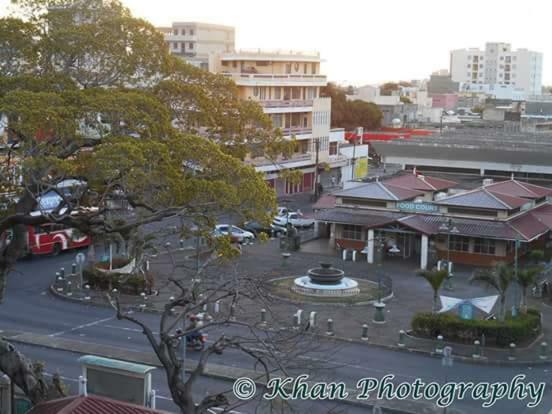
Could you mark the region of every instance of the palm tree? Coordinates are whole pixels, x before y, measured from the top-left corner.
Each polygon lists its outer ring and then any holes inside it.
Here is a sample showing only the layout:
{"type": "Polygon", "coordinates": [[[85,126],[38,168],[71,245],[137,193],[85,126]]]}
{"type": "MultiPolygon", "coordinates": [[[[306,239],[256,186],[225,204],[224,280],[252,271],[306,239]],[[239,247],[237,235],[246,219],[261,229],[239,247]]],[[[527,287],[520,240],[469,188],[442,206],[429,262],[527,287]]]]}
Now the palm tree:
{"type": "Polygon", "coordinates": [[[510,285],[514,279],[514,273],[512,268],[505,263],[501,262],[491,269],[478,269],[470,279],[470,282],[480,282],[492,287],[497,290],[498,294],[499,294],[500,306],[498,318],[500,321],[504,321],[506,312],[506,293],[510,285]]]}
{"type": "Polygon", "coordinates": [[[420,270],[417,274],[427,280],[431,286],[434,292],[433,299],[433,307],[432,312],[437,314],[438,308],[438,295],[439,291],[448,275],[448,271],[445,269],[439,270],[433,269],[431,270],[420,270]]]}
{"type": "Polygon", "coordinates": [[[522,290],[522,294],[520,306],[522,312],[527,313],[527,291],[529,287],[536,285],[540,274],[543,270],[542,266],[533,266],[522,270],[518,271],[517,279],[520,286],[522,290]]]}

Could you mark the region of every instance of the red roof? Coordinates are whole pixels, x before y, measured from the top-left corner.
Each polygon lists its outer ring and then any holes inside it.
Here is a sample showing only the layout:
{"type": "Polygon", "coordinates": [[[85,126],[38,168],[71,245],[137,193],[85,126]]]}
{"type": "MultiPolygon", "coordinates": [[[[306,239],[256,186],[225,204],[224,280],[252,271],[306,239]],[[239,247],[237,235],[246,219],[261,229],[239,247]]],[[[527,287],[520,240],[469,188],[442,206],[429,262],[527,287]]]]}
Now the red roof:
{"type": "Polygon", "coordinates": [[[498,199],[507,206],[511,209],[514,209],[522,206],[530,202],[526,199],[506,194],[490,191],[485,187],[483,191],[486,191],[498,199]]]}
{"type": "Polygon", "coordinates": [[[536,237],[550,230],[549,226],[542,221],[539,217],[531,213],[529,213],[517,217],[509,222],[510,226],[518,232],[527,240],[531,240],[536,237]]]}
{"type": "Polygon", "coordinates": [[[313,210],[315,210],[331,208],[335,207],[336,201],[336,197],[332,195],[322,195],[319,199],[313,206],[313,210]]]}
{"type": "Polygon", "coordinates": [[[440,191],[457,185],[457,182],[426,176],[421,176],[413,174],[405,174],[385,180],[383,183],[391,185],[410,189],[428,191],[440,191]]]}
{"type": "Polygon", "coordinates": [[[95,395],[82,396],[82,394],[40,403],[32,408],[27,414],[155,414],[160,414],[164,412],[155,410],[125,402],[95,395]]]}
{"type": "Polygon", "coordinates": [[[505,194],[510,196],[534,199],[540,198],[545,196],[552,195],[552,189],[532,184],[520,182],[513,179],[492,184],[486,185],[485,189],[494,193],[498,193],[505,194]]]}

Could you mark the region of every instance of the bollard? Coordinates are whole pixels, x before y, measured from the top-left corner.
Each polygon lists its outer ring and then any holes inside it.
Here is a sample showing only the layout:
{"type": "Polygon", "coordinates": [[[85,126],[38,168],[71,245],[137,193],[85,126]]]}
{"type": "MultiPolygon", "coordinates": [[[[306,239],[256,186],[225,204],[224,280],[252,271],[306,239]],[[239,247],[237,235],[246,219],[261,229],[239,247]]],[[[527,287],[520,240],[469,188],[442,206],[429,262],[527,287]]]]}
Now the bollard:
{"type": "Polygon", "coordinates": [[[311,311],[309,317],[309,323],[311,327],[316,327],[317,318],[317,314],[315,311],[311,311]]]}
{"type": "Polygon", "coordinates": [[[363,324],[362,327],[362,334],[361,339],[365,341],[369,340],[368,339],[368,326],[367,324],[363,324]]]}
{"type": "Polygon", "coordinates": [[[399,333],[399,337],[398,346],[400,347],[404,347],[405,345],[405,338],[406,334],[404,330],[400,330],[399,333]]]}
{"type": "Polygon", "coordinates": [[[65,281],[64,278],[61,277],[60,272],[56,272],[55,275],[56,290],[59,292],[63,292],[64,288],[65,281]]]}
{"type": "Polygon", "coordinates": [[[202,307],[203,312],[207,312],[208,310],[208,305],[206,302],[202,307]]]}
{"type": "Polygon", "coordinates": [[[297,313],[293,315],[293,329],[299,329],[300,322],[300,318],[298,314],[297,313]]]}
{"type": "Polygon", "coordinates": [[[287,267],[287,261],[290,259],[288,258],[292,255],[289,253],[282,253],[282,267],[287,267]]]}
{"type": "Polygon", "coordinates": [[[331,336],[335,335],[334,334],[333,320],[332,319],[328,319],[327,322],[327,328],[326,335],[331,336]]]}
{"type": "Polygon", "coordinates": [[[352,252],[352,261],[355,262],[356,262],[357,256],[357,252],[358,251],[354,250],[352,252]]]}
{"type": "Polygon", "coordinates": [[[471,356],[475,359],[479,359],[481,356],[481,351],[480,342],[479,340],[475,340],[474,343],[474,352],[471,356]]]}
{"type": "Polygon", "coordinates": [[[510,343],[509,348],[509,353],[508,360],[512,361],[516,359],[516,347],[515,343],[510,343]]]}
{"type": "Polygon", "coordinates": [[[342,260],[345,261],[347,260],[347,249],[344,249],[342,253],[342,260]]]}
{"type": "Polygon", "coordinates": [[[221,301],[217,300],[214,305],[214,313],[217,314],[220,312],[220,302],[221,301]]]}
{"type": "Polygon", "coordinates": [[[74,276],[77,272],[77,265],[76,263],[72,263],[72,273],[74,276]]]}
{"type": "Polygon", "coordinates": [[[71,281],[67,281],[67,290],[66,295],[68,296],[72,296],[73,292],[72,291],[72,283],[71,281]]]}
{"type": "Polygon", "coordinates": [[[230,308],[230,318],[229,316],[230,321],[236,321],[235,312],[235,304],[232,304],[230,308]]]}
{"type": "Polygon", "coordinates": [[[484,352],[486,344],[486,337],[484,333],[481,336],[481,356],[484,356],[484,352]]]}
{"type": "Polygon", "coordinates": [[[85,301],[89,301],[91,299],[90,292],[90,285],[86,284],[84,286],[85,290],[85,294],[84,299],[85,301]]]}
{"type": "Polygon", "coordinates": [[[542,342],[540,345],[540,353],[539,358],[543,360],[549,359],[548,358],[548,346],[546,342],[542,342]]]}
{"type": "Polygon", "coordinates": [[[179,246],[180,250],[184,250],[184,241],[185,240],[181,239],[179,241],[179,246]]]}
{"type": "Polygon", "coordinates": [[[60,270],[60,276],[65,277],[65,271],[64,267],[61,267],[60,270]]]}
{"type": "Polygon", "coordinates": [[[261,325],[265,326],[266,324],[266,309],[262,308],[264,309],[261,309],[261,325]]]}
{"type": "Polygon", "coordinates": [[[298,324],[296,325],[301,325],[302,321],[302,315],[303,311],[302,309],[298,309],[296,313],[296,314],[298,318],[298,324]]]}
{"type": "Polygon", "coordinates": [[[437,340],[436,348],[434,353],[441,354],[443,353],[444,339],[442,335],[438,335],[437,340]]]}

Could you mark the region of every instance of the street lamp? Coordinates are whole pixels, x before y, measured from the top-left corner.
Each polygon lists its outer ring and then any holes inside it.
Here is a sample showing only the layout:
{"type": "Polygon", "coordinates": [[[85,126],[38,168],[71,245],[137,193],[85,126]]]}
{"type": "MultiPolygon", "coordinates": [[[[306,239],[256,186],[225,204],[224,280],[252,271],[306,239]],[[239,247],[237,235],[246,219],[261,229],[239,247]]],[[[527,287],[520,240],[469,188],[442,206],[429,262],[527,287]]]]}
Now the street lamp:
{"type": "Polygon", "coordinates": [[[514,270],[515,286],[516,290],[515,295],[514,301],[515,300],[514,304],[512,308],[512,316],[516,316],[517,312],[514,312],[517,310],[517,306],[520,302],[519,300],[520,288],[518,276],[518,259],[520,243],[520,240],[516,239],[515,241],[514,248],[514,270]]]}
{"type": "Polygon", "coordinates": [[[450,260],[450,244],[451,234],[456,234],[460,232],[457,227],[453,225],[452,218],[448,218],[448,220],[444,223],[439,226],[439,230],[447,232],[447,269],[448,273],[446,281],[446,286],[445,286],[447,290],[453,290],[452,281],[452,268],[450,260]]]}

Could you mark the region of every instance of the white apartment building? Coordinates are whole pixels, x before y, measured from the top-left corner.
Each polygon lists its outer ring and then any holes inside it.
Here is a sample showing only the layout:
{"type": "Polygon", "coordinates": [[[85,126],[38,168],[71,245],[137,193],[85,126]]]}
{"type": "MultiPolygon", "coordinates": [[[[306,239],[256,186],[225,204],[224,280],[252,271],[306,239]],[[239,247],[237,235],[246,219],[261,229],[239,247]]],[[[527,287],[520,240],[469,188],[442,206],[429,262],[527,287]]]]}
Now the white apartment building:
{"type": "Polygon", "coordinates": [[[242,50],[214,55],[210,63],[210,70],[230,78],[238,85],[240,98],[257,101],[263,108],[265,113],[271,117],[274,127],[280,128],[284,136],[290,139],[294,137],[297,142],[295,154],[288,158],[281,158],[276,162],[259,157],[247,160],[255,166],[257,170],[265,173],[268,181],[275,189],[278,195],[313,191],[316,184],[320,179],[322,168],[315,172],[316,159],[318,154],[319,167],[324,166],[325,170],[339,168],[347,163],[347,159],[339,153],[337,141],[330,142],[331,98],[320,97],[320,89],[327,84],[327,77],[320,73],[321,58],[318,52],[278,51],[256,50],[242,50]],[[286,169],[299,170],[303,173],[302,183],[292,183],[280,177],[281,171],[286,169]]]}
{"type": "Polygon", "coordinates": [[[171,27],[161,27],[157,29],[164,34],[165,40],[171,53],[180,57],[193,65],[207,70],[209,66],[209,57],[214,54],[233,51],[235,47],[235,28],[227,26],[195,22],[174,22],[171,27]]]}
{"type": "Polygon", "coordinates": [[[476,48],[451,50],[450,69],[452,81],[468,84],[511,85],[516,89],[528,95],[540,95],[542,88],[542,73],[543,57],[542,53],[523,49],[512,50],[509,43],[486,43],[485,50],[476,48]]]}

